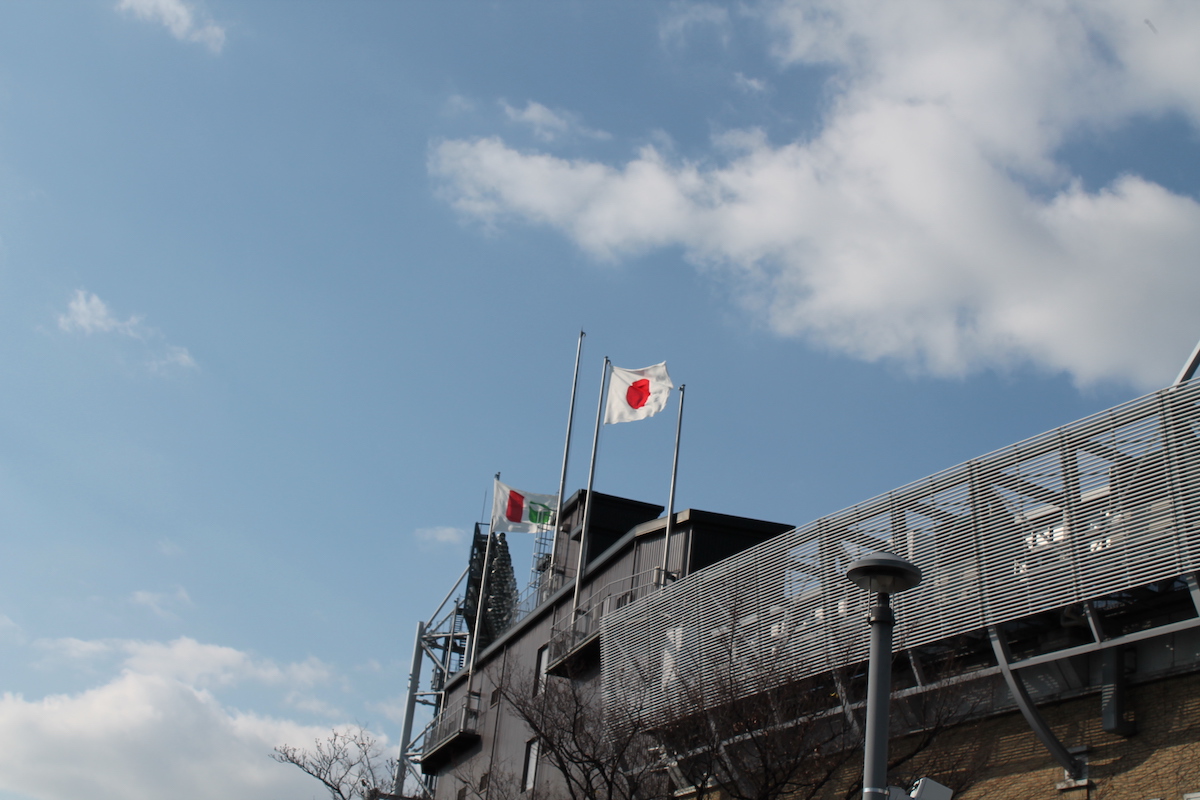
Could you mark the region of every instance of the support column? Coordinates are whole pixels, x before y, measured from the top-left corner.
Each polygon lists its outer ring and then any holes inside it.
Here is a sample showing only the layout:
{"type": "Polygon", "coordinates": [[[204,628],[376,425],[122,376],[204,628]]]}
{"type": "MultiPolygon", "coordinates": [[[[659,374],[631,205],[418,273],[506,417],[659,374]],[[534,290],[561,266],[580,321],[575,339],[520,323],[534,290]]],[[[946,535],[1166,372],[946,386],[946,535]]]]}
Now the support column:
{"type": "Polygon", "coordinates": [[[890,721],[889,711],[891,680],[891,656],[894,620],[888,593],[878,592],[868,617],[870,628],[869,663],[863,790],[863,800],[885,800],[889,795],[887,779],[888,748],[890,721]]]}
{"type": "Polygon", "coordinates": [[[1000,670],[1019,709],[1035,734],[1055,759],[1073,779],[1080,779],[1083,775],[1084,766],[1082,762],[1068,751],[1052,732],[1032,701],[1024,684],[1011,667],[1011,655],[1006,638],[996,625],[988,628],[993,648],[1000,670]]]}

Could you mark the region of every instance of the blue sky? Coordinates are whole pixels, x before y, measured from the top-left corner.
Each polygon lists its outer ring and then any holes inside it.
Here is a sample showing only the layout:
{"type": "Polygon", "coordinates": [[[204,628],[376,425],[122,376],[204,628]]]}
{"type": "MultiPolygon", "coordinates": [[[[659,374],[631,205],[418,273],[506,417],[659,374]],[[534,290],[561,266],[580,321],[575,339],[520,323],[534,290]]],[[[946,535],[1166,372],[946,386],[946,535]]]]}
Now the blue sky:
{"type": "MultiPolygon", "coordinates": [[[[493,473],[529,492],[555,491],[578,331],[586,330],[569,489],[582,487],[603,356],[629,369],[667,360],[674,382],[688,385],[677,505],[800,524],[925,475],[1169,384],[1200,336],[1200,145],[1200,8],[1191,3],[1119,0],[1009,4],[830,2],[228,2],[224,0],[66,0],[0,4],[0,504],[6,546],[0,576],[0,796],[3,800],[111,798],[319,797],[319,786],[266,758],[275,743],[303,744],[333,725],[361,721],[395,744],[414,629],[465,567],[468,531],[487,505],[493,473]]],[[[596,490],[666,504],[674,420],[670,413],[603,431],[596,490]]]]}

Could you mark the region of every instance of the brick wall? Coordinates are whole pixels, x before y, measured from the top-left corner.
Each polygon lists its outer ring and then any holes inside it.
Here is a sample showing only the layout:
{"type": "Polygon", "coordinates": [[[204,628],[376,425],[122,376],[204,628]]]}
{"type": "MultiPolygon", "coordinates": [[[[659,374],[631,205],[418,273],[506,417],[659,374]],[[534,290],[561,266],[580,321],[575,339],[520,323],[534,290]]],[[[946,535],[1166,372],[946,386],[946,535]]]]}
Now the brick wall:
{"type": "MultiPolygon", "coordinates": [[[[1071,789],[1055,788],[1066,776],[1018,712],[949,729],[902,770],[912,776],[929,775],[959,790],[955,800],[1144,800],[1180,800],[1185,793],[1200,792],[1200,674],[1130,687],[1130,706],[1137,723],[1137,733],[1128,739],[1102,731],[1098,695],[1040,707],[1040,711],[1060,741],[1068,748],[1087,747],[1089,785],[1071,789]]],[[[903,752],[904,740],[894,743],[892,752],[903,752]]]]}

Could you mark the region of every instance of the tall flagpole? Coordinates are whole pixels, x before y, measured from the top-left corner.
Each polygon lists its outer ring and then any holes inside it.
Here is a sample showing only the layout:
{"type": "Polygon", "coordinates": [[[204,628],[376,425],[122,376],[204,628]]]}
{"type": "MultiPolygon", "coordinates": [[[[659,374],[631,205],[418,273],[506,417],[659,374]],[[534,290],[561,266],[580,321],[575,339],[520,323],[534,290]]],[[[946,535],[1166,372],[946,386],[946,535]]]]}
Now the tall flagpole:
{"type": "MultiPolygon", "coordinates": [[[[467,702],[469,703],[472,689],[473,679],[479,648],[479,640],[482,629],[482,624],[486,599],[487,580],[489,571],[490,553],[495,523],[494,514],[489,519],[489,529],[485,547],[477,605],[474,629],[471,644],[470,660],[468,664],[468,675],[466,691],[467,702]]],[[[494,481],[498,482],[500,478],[500,472],[496,472],[494,481]]],[[[493,509],[495,502],[494,497],[495,487],[493,493],[493,509]]]]}
{"type": "Polygon", "coordinates": [[[675,493],[680,443],[680,439],[684,402],[684,397],[686,385],[681,384],[679,388],[679,406],[672,468],[669,495],[664,543],[664,553],[662,567],[662,580],[665,587],[669,574],[669,564],[670,540],[673,524],[675,493]]]}
{"type": "Polygon", "coordinates": [[[491,545],[493,536],[490,524],[484,555],[475,623],[471,646],[471,656],[468,668],[467,697],[471,694],[474,672],[478,656],[480,635],[482,631],[482,624],[486,599],[487,579],[488,577],[491,545]]]}
{"type": "Polygon", "coordinates": [[[585,332],[581,330],[578,340],[566,434],[556,509],[549,568],[552,582],[554,578],[555,572],[557,541],[565,490],[570,447],[580,362],[581,351],[585,332]]]}
{"type": "Polygon", "coordinates": [[[609,372],[610,361],[606,355],[603,364],[601,382],[586,492],[584,515],[581,532],[571,619],[572,632],[578,612],[587,542],[593,503],[593,488],[598,441],[604,407],[606,384],[609,372]]]}

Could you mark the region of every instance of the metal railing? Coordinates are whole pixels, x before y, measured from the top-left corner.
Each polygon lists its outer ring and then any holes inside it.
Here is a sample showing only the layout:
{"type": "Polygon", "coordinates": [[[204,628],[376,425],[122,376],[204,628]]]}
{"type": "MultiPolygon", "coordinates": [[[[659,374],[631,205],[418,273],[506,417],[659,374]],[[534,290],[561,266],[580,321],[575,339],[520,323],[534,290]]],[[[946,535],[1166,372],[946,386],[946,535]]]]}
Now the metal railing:
{"type": "Polygon", "coordinates": [[[478,692],[472,692],[450,703],[430,724],[424,738],[424,753],[429,754],[459,735],[477,733],[480,696],[478,692]]]}
{"type": "Polygon", "coordinates": [[[612,698],[636,672],[656,694],[650,703],[667,703],[674,685],[702,681],[715,664],[750,671],[767,659],[786,660],[792,677],[802,677],[866,659],[864,618],[868,597],[844,578],[850,562],[870,552],[888,549],[920,566],[925,580],[914,590],[895,597],[897,646],[912,647],[1188,573],[1200,569],[1200,381],[1173,387],[936,474],[785,533],[675,583],[667,590],[605,618],[601,646],[605,691],[612,698]]]}
{"type": "Polygon", "coordinates": [[[608,615],[629,605],[646,596],[662,589],[666,584],[664,572],[660,567],[615,580],[595,590],[580,604],[573,619],[563,619],[552,627],[550,645],[550,659],[552,663],[563,658],[580,645],[586,642],[599,632],[601,620],[608,615]]]}

